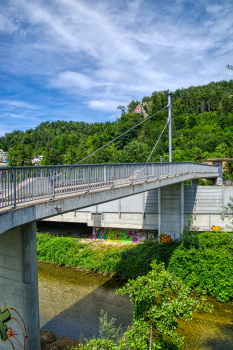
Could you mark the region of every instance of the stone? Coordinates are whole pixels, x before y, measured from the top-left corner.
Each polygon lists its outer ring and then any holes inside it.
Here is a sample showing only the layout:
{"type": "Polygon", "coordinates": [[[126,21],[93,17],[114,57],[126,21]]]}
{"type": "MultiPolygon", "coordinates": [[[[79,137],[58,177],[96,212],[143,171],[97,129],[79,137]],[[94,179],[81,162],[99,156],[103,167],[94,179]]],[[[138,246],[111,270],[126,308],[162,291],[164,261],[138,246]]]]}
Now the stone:
{"type": "Polygon", "coordinates": [[[50,332],[41,332],[40,334],[41,344],[45,344],[52,343],[56,341],[56,337],[54,333],[50,332]]]}
{"type": "Polygon", "coordinates": [[[73,340],[67,337],[63,337],[61,338],[54,343],[53,345],[61,347],[61,348],[66,350],[71,348],[71,347],[75,345],[75,346],[83,344],[81,342],[77,340],[73,340]]]}

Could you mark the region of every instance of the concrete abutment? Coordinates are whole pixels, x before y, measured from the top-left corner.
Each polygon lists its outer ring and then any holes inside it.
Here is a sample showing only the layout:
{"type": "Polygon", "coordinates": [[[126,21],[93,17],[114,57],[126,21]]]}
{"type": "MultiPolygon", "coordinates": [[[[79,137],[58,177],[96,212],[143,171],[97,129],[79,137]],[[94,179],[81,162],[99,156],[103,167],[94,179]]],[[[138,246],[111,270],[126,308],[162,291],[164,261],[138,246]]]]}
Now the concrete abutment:
{"type": "Polygon", "coordinates": [[[0,306],[1,310],[0,317],[0,350],[9,350],[13,348],[27,350],[40,350],[40,335],[39,312],[38,289],[37,254],[36,229],[36,221],[10,230],[0,235],[0,306]]]}
{"type": "Polygon", "coordinates": [[[173,235],[172,239],[176,239],[180,237],[183,233],[184,223],[184,187],[183,182],[180,183],[160,188],[158,194],[158,219],[159,227],[158,232],[160,237],[161,233],[168,235],[167,236],[171,235],[172,231],[173,235]]]}

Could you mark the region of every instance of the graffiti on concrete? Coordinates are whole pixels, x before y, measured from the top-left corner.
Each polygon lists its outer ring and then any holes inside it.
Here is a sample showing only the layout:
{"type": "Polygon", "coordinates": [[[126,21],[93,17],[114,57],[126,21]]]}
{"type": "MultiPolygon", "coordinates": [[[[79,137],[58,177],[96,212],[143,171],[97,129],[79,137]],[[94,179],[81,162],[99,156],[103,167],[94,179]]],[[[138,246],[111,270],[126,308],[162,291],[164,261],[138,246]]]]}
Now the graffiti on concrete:
{"type": "Polygon", "coordinates": [[[217,226],[214,225],[210,228],[215,232],[221,232],[221,228],[217,226]]]}
{"type": "Polygon", "coordinates": [[[93,228],[93,240],[97,240],[102,239],[109,242],[130,243],[138,243],[146,241],[155,241],[157,238],[157,232],[137,230],[131,230],[112,228],[114,229],[108,228],[93,228]]]}
{"type": "Polygon", "coordinates": [[[7,324],[12,318],[11,314],[8,308],[5,308],[2,312],[0,307],[0,336],[2,341],[4,342],[9,339],[8,332],[8,326],[7,324]]]}
{"type": "Polygon", "coordinates": [[[1,307],[0,310],[0,337],[3,342],[8,341],[9,341],[13,349],[19,349],[19,345],[22,350],[26,350],[26,344],[25,340],[29,337],[26,336],[26,327],[23,319],[19,313],[16,309],[10,307],[10,308],[6,307],[6,304],[4,304],[4,309],[1,313],[1,307]],[[6,324],[10,322],[11,327],[6,324]]]}
{"type": "Polygon", "coordinates": [[[170,235],[168,235],[161,233],[159,237],[160,239],[160,243],[171,242],[172,242],[172,239],[170,235]]]}

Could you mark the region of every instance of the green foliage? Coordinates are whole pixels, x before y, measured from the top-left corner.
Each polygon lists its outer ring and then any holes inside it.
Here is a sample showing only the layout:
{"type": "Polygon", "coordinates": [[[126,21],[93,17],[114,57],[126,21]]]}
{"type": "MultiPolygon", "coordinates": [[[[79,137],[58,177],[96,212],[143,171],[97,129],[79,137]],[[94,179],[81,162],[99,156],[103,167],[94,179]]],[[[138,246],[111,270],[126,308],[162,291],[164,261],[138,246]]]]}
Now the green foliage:
{"type": "MultiPolygon", "coordinates": [[[[233,198],[231,197],[229,199],[230,201],[229,202],[226,206],[225,205],[223,210],[220,214],[220,215],[222,219],[227,218],[228,218],[232,219],[233,213],[233,198]]],[[[233,221],[231,223],[233,226],[233,221]]]]}
{"type": "Polygon", "coordinates": [[[183,245],[186,249],[190,249],[191,247],[195,247],[193,248],[198,249],[199,247],[199,238],[198,234],[200,233],[193,231],[189,231],[191,232],[184,232],[183,239],[182,238],[183,244],[183,245]]]}
{"type": "Polygon", "coordinates": [[[98,249],[93,249],[93,243],[82,243],[78,240],[72,237],[55,237],[48,234],[41,234],[37,233],[37,248],[38,260],[55,263],[59,266],[65,265],[66,266],[84,268],[94,272],[100,272],[106,274],[113,274],[121,276],[122,279],[133,278],[147,274],[151,270],[150,263],[155,259],[160,262],[164,262],[167,266],[173,252],[177,247],[179,242],[165,243],[161,245],[156,242],[146,242],[143,244],[123,244],[119,247],[111,245],[106,245],[99,243],[98,249]]]}
{"type": "Polygon", "coordinates": [[[185,229],[184,232],[183,236],[182,241],[183,246],[187,249],[189,249],[193,247],[196,249],[200,248],[199,247],[199,232],[191,229],[185,229]]]}
{"type": "Polygon", "coordinates": [[[133,101],[135,100],[131,101],[127,107],[127,109],[129,113],[133,113],[136,108],[140,103],[139,101],[133,101]]]}
{"type": "MultiPolygon", "coordinates": [[[[233,79],[228,82],[222,81],[202,86],[178,89],[173,92],[172,98],[174,127],[173,132],[173,157],[175,161],[199,161],[204,158],[217,157],[232,157],[231,153],[233,148],[233,79]]],[[[88,124],[84,122],[61,121],[40,123],[36,128],[24,132],[17,130],[0,137],[0,148],[8,152],[9,165],[30,165],[31,159],[33,155],[43,154],[43,164],[65,164],[78,162],[86,156],[143,120],[143,115],[133,112],[140,101],[131,101],[128,106],[128,111],[125,106],[119,106],[122,116],[113,122],[98,123],[88,124]]],[[[104,163],[121,161],[144,162],[158,138],[167,120],[167,109],[147,121],[139,127],[131,131],[87,160],[83,163],[104,163]]],[[[152,92],[150,97],[144,97],[141,103],[148,103],[143,107],[150,115],[167,105],[167,91],[152,92]]],[[[159,161],[161,155],[167,161],[168,147],[167,133],[165,132],[154,152],[151,161],[159,161]]],[[[225,175],[230,179],[233,175],[232,165],[230,165],[229,170],[225,175]]]]}
{"type": "Polygon", "coordinates": [[[175,242],[159,244],[156,242],[146,242],[143,244],[138,244],[131,247],[127,248],[121,252],[121,259],[116,264],[116,269],[117,273],[124,279],[133,278],[147,274],[150,271],[151,267],[150,265],[153,260],[160,262],[164,262],[167,266],[172,255],[175,249],[178,247],[179,243],[175,242]]]}
{"type": "Polygon", "coordinates": [[[118,343],[123,334],[123,330],[121,326],[121,325],[117,328],[115,327],[115,323],[116,319],[112,317],[110,321],[108,321],[107,312],[105,314],[104,310],[101,310],[101,314],[99,319],[100,323],[100,326],[99,335],[101,339],[113,340],[116,343],[118,343]]]}
{"type": "Polygon", "coordinates": [[[62,163],[61,156],[58,150],[53,148],[49,149],[46,149],[44,153],[43,154],[43,158],[41,164],[42,165],[58,165],[62,163]]]}
{"type": "Polygon", "coordinates": [[[119,333],[118,329],[114,329],[114,321],[107,322],[107,316],[102,310],[100,320],[100,329],[106,330],[109,335],[103,338],[104,332],[101,331],[101,338],[89,340],[82,348],[86,350],[92,349],[121,350],[146,350],[150,349],[171,350],[182,350],[184,342],[183,337],[179,337],[176,332],[179,320],[192,320],[192,315],[194,311],[198,312],[202,310],[211,311],[212,307],[204,303],[206,299],[202,298],[199,300],[189,296],[190,289],[182,283],[181,279],[166,271],[164,263],[158,264],[154,260],[151,265],[151,271],[145,276],[139,277],[135,280],[129,280],[127,284],[116,292],[116,294],[128,294],[134,306],[133,325],[119,340],[119,333]]]}
{"type": "Polygon", "coordinates": [[[142,142],[134,141],[133,141],[126,145],[122,151],[118,153],[118,158],[120,163],[127,163],[144,162],[146,161],[150,153],[150,151],[147,145],[142,142]]]}
{"type": "Polygon", "coordinates": [[[92,243],[82,243],[78,240],[71,237],[55,237],[48,234],[37,234],[37,244],[38,260],[55,263],[59,266],[65,265],[66,266],[84,268],[94,272],[98,271],[107,274],[112,274],[116,272],[116,265],[121,257],[120,252],[127,247],[121,248],[102,245],[97,249],[92,249],[92,243]]]}
{"type": "MultiPolygon", "coordinates": [[[[120,350],[119,346],[117,346],[114,342],[114,341],[106,339],[91,339],[82,347],[81,348],[81,349],[86,350],[120,350]]],[[[80,348],[76,348],[74,349],[78,349],[80,348]]],[[[123,350],[123,348],[121,349],[123,350]]]]}
{"type": "Polygon", "coordinates": [[[119,247],[110,245],[106,245],[99,243],[97,247],[90,243],[82,243],[78,240],[71,237],[55,237],[48,234],[37,234],[37,238],[38,260],[55,263],[60,266],[63,265],[73,267],[83,268],[93,272],[100,272],[107,275],[117,275],[124,279],[133,278],[140,276],[144,276],[151,271],[151,262],[155,259],[158,263],[163,262],[168,267],[168,271],[172,272],[183,280],[190,288],[195,289],[199,294],[203,293],[211,295],[218,300],[223,302],[233,299],[233,239],[231,233],[216,233],[212,232],[202,233],[192,230],[186,229],[181,243],[175,242],[159,244],[156,242],[146,242],[143,244],[123,244],[119,247]]]}
{"type": "Polygon", "coordinates": [[[165,270],[165,265],[156,263],[154,260],[151,265],[152,269],[146,276],[139,277],[135,280],[131,280],[122,288],[116,293],[121,294],[128,294],[134,306],[134,313],[133,318],[135,325],[128,334],[131,349],[164,349],[164,341],[174,345],[177,349],[181,349],[183,344],[183,338],[178,337],[176,330],[178,326],[178,321],[182,319],[191,320],[193,312],[202,310],[203,308],[208,309],[204,304],[204,298],[201,302],[194,298],[188,296],[190,289],[184,285],[181,279],[173,274],[165,270]],[[137,332],[142,327],[143,332],[137,332]]]}
{"type": "Polygon", "coordinates": [[[233,298],[233,247],[232,234],[224,232],[219,233],[215,232],[209,232],[197,234],[196,232],[190,232],[185,235],[179,247],[174,252],[171,258],[168,266],[168,270],[181,278],[186,285],[200,293],[208,294],[220,301],[225,302],[233,298]]]}
{"type": "Polygon", "coordinates": [[[214,185],[212,184],[214,183],[210,180],[199,179],[199,185],[204,186],[214,185]]]}
{"type": "Polygon", "coordinates": [[[31,162],[32,155],[33,153],[32,149],[32,145],[28,145],[20,144],[12,147],[9,151],[7,157],[9,161],[9,166],[24,166],[24,165],[28,166],[32,165],[31,162]]]}

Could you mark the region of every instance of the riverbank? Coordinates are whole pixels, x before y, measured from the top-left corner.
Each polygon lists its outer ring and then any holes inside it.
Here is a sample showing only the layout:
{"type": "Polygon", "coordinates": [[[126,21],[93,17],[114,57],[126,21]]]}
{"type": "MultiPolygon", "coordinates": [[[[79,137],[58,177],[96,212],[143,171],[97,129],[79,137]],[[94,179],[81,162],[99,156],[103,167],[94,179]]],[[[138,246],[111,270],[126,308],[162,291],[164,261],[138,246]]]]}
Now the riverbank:
{"type": "Polygon", "coordinates": [[[175,249],[179,246],[178,242],[159,244],[156,242],[146,242],[142,244],[121,244],[123,243],[110,244],[104,242],[86,241],[82,239],[76,239],[72,237],[55,237],[48,234],[41,234],[37,233],[37,240],[38,260],[49,263],[53,263],[59,266],[73,267],[107,275],[113,275],[123,279],[135,278],[147,274],[150,270],[150,263],[154,260],[165,263],[166,267],[175,249]]]}
{"type": "Polygon", "coordinates": [[[59,266],[73,267],[107,275],[115,276],[121,279],[135,278],[139,276],[146,275],[150,270],[150,265],[153,260],[160,262],[164,262],[166,267],[169,271],[182,278],[183,282],[196,292],[211,295],[217,300],[224,302],[233,299],[233,247],[232,234],[223,232],[219,233],[213,232],[199,233],[191,231],[185,234],[181,242],[168,242],[161,244],[154,242],[147,242],[140,244],[106,244],[103,242],[88,241],[72,238],[74,237],[55,237],[49,234],[37,234],[38,260],[49,263],[53,263],[59,266]]]}

